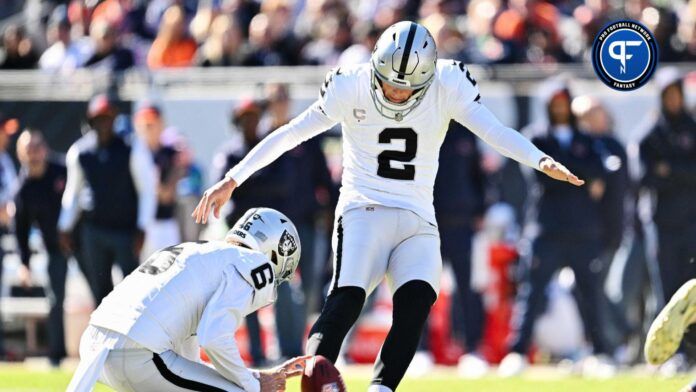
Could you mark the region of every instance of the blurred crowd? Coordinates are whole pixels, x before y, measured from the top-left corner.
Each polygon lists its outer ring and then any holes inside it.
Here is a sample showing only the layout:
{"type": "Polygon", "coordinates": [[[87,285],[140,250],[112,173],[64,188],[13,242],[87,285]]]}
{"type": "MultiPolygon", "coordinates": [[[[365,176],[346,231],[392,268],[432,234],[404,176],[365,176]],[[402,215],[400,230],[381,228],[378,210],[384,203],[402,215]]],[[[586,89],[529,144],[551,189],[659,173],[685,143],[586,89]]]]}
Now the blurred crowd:
{"type": "Polygon", "coordinates": [[[363,62],[367,60],[375,41],[383,29],[399,20],[417,20],[429,29],[436,41],[440,57],[482,64],[515,63],[559,63],[586,62],[596,32],[612,19],[627,18],[640,21],[653,31],[658,42],[660,62],[696,61],[696,0],[663,1],[657,0],[468,0],[260,0],[5,0],[0,6],[0,26],[2,37],[0,52],[0,69],[39,69],[68,72],[78,68],[95,68],[118,72],[135,66],[153,69],[177,67],[308,65],[331,65],[363,62]]]}
{"type": "MultiPolygon", "coordinates": [[[[454,277],[450,308],[443,312],[450,327],[447,339],[466,351],[459,361],[463,374],[484,375],[489,363],[500,362],[501,375],[516,375],[540,350],[558,359],[579,356],[566,316],[553,319],[553,330],[536,338],[533,331],[543,327],[542,315],[548,315],[564,297],[576,303],[583,350],[594,359],[592,372],[611,375],[619,362],[636,360],[640,355],[626,356],[625,351],[643,332],[645,318],[651,316],[649,303],[662,303],[685,281],[696,276],[696,203],[696,122],[684,98],[684,77],[676,69],[665,67],[654,76],[660,92],[654,103],[659,112],[638,144],[625,146],[613,135],[613,115],[596,96],[575,96],[563,78],[548,80],[540,91],[545,105],[544,120],[521,130],[539,147],[588,182],[582,187],[573,187],[527,171],[485,148],[460,124],[452,122],[442,148],[434,198],[443,256],[454,277]]],[[[100,93],[88,102],[83,133],[63,157],[52,153],[40,129],[25,128],[9,113],[0,117],[0,222],[4,235],[15,236],[22,265],[17,269],[18,290],[36,285],[29,265],[37,251],[48,255],[46,295],[50,302],[48,356],[56,366],[65,355],[63,321],[67,259],[76,259],[97,305],[113,287],[111,268],[118,266],[125,275],[133,271],[157,249],[201,239],[201,228],[189,216],[205,185],[217,181],[264,137],[291,120],[291,92],[286,84],[267,84],[262,99],[243,99],[230,109],[229,123],[233,133],[210,162],[211,172],[204,176],[188,146],[157,102],[147,101],[134,104],[132,115],[124,112],[116,97],[100,93]],[[44,251],[31,244],[30,236],[40,233],[44,251]]],[[[224,213],[227,226],[249,207],[268,206],[284,212],[297,226],[304,251],[296,278],[281,287],[274,317],[280,357],[300,356],[308,319],[320,309],[331,274],[327,243],[340,181],[340,163],[326,151],[335,134],[327,134],[303,143],[251,177],[236,193],[224,213]]],[[[252,362],[259,367],[268,360],[261,324],[254,314],[246,322],[252,362]]],[[[442,338],[427,330],[417,360],[437,351],[442,338]]],[[[679,355],[667,365],[683,369],[687,362],[679,355]]]]}

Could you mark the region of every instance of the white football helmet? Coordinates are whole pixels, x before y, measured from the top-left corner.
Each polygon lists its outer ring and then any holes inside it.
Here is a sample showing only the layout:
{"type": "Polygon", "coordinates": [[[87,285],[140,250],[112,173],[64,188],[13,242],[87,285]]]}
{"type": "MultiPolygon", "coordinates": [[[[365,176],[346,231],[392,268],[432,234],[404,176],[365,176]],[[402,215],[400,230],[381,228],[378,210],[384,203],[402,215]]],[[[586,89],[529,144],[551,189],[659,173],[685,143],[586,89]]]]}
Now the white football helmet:
{"type": "Polygon", "coordinates": [[[227,234],[225,240],[229,242],[237,242],[253,250],[257,250],[267,256],[273,267],[275,277],[274,281],[276,286],[291,279],[298,265],[301,253],[301,245],[297,229],[288,217],[276,210],[268,208],[254,208],[249,210],[238,220],[227,234]]]}
{"type": "Polygon", "coordinates": [[[434,79],[437,57],[435,42],[428,30],[420,24],[406,21],[397,23],[386,29],[377,42],[371,56],[372,75],[370,92],[376,108],[385,117],[399,121],[405,116],[416,108],[434,79]],[[404,102],[398,103],[391,102],[384,96],[380,82],[402,89],[411,89],[415,91],[410,98],[404,102]]]}

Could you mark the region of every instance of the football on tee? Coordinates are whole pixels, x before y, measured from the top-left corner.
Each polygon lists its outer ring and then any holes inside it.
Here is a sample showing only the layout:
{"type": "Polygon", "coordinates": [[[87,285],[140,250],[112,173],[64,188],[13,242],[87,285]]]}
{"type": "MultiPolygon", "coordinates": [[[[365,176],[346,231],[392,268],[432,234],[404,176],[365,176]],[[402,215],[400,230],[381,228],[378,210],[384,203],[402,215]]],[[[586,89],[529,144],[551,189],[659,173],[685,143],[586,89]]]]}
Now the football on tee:
{"type": "Polygon", "coordinates": [[[301,381],[301,388],[302,392],[346,392],[345,384],[338,370],[329,360],[322,356],[315,356],[306,362],[306,366],[301,381]]]}

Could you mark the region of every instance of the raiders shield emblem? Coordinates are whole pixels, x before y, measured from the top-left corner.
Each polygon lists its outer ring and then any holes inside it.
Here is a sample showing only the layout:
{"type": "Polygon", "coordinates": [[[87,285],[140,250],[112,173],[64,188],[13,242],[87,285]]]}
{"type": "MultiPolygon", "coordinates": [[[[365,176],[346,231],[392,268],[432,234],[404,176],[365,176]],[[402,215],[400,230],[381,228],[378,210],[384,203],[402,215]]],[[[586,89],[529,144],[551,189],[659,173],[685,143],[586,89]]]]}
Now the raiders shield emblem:
{"type": "Polygon", "coordinates": [[[284,231],[279,242],[278,249],[278,253],[282,256],[288,256],[292,254],[297,250],[297,246],[295,238],[286,231],[288,230],[284,230],[284,231]]]}

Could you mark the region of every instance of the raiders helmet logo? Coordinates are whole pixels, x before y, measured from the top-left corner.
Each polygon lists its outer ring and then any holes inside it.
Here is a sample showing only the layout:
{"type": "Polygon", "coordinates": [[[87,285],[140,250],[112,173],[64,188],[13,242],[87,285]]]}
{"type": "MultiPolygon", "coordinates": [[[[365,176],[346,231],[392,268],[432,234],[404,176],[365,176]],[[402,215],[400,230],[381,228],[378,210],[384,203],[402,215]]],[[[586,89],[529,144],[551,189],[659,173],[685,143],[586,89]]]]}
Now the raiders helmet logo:
{"type": "Polygon", "coordinates": [[[288,256],[292,254],[297,250],[297,246],[295,238],[286,231],[288,230],[284,230],[279,242],[278,249],[278,253],[282,256],[288,256]]]}

